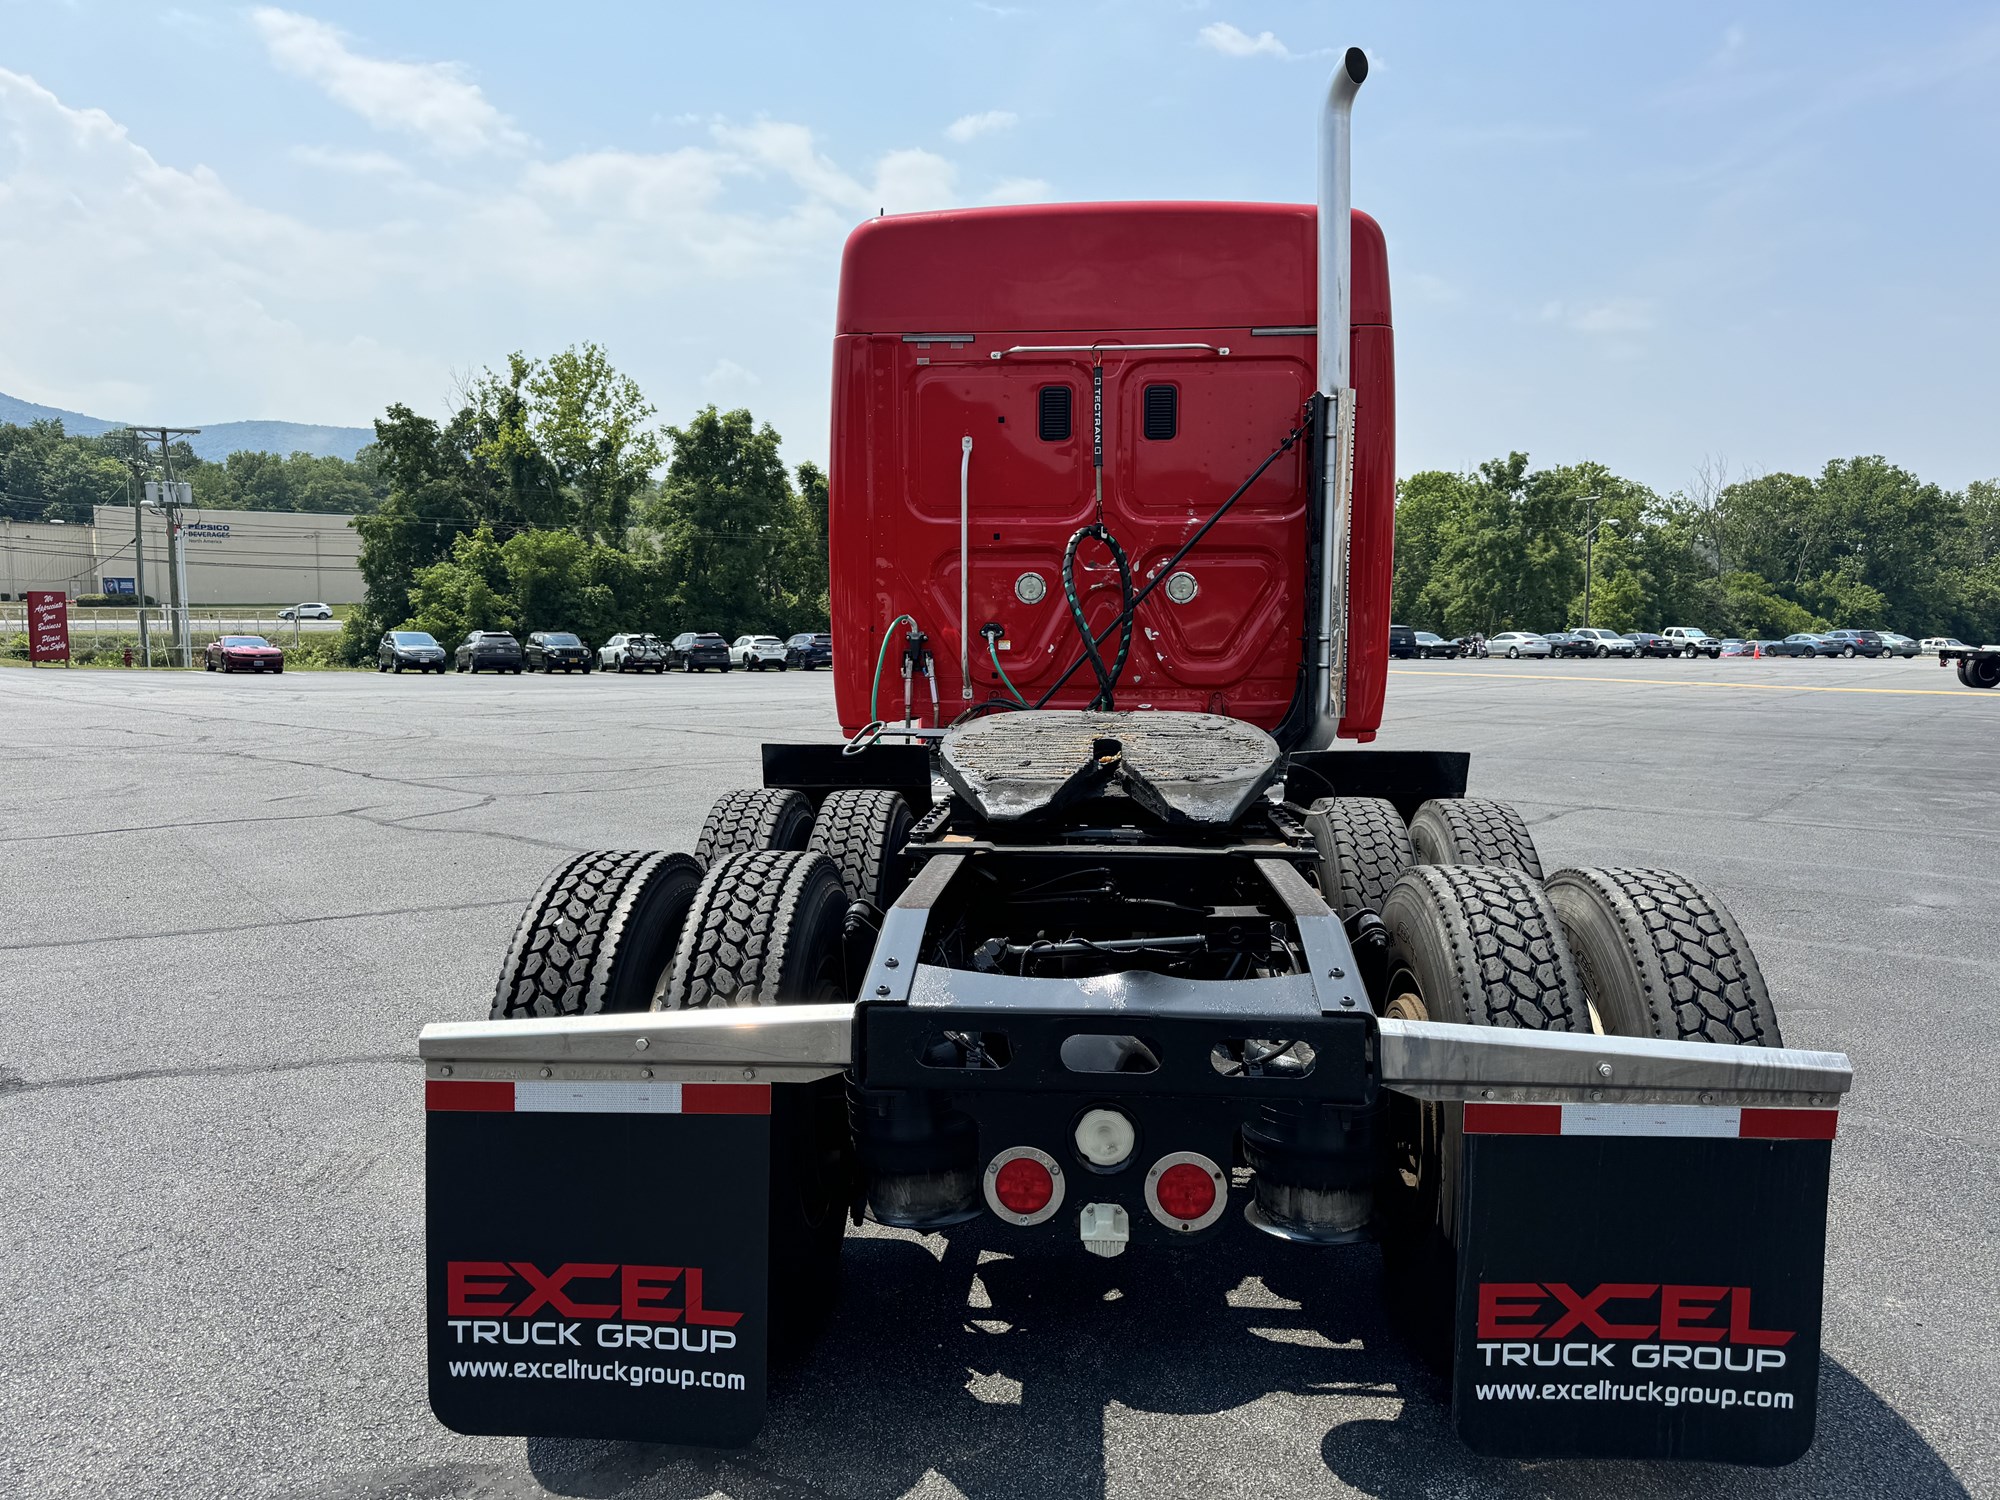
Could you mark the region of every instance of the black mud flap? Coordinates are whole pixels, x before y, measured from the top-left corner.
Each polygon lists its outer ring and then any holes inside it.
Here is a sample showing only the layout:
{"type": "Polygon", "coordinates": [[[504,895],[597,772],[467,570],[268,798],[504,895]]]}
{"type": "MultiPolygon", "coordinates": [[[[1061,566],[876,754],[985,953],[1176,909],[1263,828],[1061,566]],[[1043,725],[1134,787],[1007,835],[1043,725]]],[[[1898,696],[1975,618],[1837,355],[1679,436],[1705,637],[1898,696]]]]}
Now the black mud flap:
{"type": "Polygon", "coordinates": [[[1701,1460],[1769,1467],[1803,1455],[1814,1436],[1830,1153],[1836,1115],[1831,1109],[1475,1104],[1466,1105],[1454,1349],[1454,1416],[1461,1438],[1478,1454],[1499,1457],[1701,1460]]]}
{"type": "Polygon", "coordinates": [[[773,1091],[769,1085],[535,1081],[490,1082],[427,1079],[427,1304],[430,1404],[446,1427],[470,1435],[540,1435],[731,1447],[749,1444],[762,1426],[766,1402],[768,1234],[773,1091]]]}

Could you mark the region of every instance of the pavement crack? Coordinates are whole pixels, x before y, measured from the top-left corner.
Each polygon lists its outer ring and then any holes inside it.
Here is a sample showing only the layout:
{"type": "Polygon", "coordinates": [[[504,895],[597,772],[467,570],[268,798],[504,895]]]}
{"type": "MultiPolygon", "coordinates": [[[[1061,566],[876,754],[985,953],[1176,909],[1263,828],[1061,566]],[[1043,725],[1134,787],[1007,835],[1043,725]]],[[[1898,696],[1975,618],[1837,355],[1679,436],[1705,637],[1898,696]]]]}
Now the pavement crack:
{"type": "MultiPolygon", "coordinates": [[[[105,943],[214,935],[325,923],[499,909],[518,909],[526,899],[522,898],[472,903],[457,903],[428,906],[403,906],[390,909],[280,918],[270,921],[116,934],[98,934],[84,937],[4,944],[0,944],[0,952],[91,946],[105,943]]],[[[567,850],[567,845],[549,845],[567,850]]]]}
{"type": "Polygon", "coordinates": [[[90,1088],[163,1079],[258,1076],[349,1066],[386,1064],[421,1066],[422,1059],[412,1053],[356,1054],[327,1058],[272,1062],[141,1069],[102,1074],[69,1076],[46,1079],[30,1079],[11,1069],[0,1069],[0,1097],[12,1097],[45,1091],[90,1088]]]}

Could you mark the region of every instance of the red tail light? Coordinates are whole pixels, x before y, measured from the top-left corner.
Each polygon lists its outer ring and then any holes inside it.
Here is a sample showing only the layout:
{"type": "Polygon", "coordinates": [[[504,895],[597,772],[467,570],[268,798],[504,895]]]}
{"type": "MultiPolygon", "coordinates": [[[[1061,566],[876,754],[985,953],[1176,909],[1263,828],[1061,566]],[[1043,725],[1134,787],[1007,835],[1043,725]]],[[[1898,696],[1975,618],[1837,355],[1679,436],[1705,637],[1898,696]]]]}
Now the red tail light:
{"type": "Polygon", "coordinates": [[[1189,1232],[1207,1227],[1219,1218],[1227,1204],[1228,1180],[1216,1163],[1199,1153],[1181,1152],[1161,1157],[1149,1171],[1145,1186],[1146,1203],[1157,1221],[1173,1231],[1189,1232]]]}
{"type": "Polygon", "coordinates": [[[1014,1147],[997,1154],[989,1164],[984,1175],[984,1191],[989,1208],[998,1216],[1017,1225],[1034,1225],[1047,1221],[1060,1207],[1065,1190],[1062,1169],[1052,1157],[1033,1147],[1014,1147]]]}

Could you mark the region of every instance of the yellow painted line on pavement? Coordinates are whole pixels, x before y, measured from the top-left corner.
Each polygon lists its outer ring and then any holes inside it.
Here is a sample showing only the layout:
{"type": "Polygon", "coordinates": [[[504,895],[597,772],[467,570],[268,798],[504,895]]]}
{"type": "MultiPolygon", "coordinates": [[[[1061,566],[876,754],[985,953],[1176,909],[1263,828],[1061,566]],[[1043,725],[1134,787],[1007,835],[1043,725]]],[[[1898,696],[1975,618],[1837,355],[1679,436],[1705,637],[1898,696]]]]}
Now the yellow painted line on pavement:
{"type": "MultiPolygon", "coordinates": [[[[1446,675],[1479,678],[1499,678],[1572,682],[1585,681],[1677,688],[1711,688],[1777,692],[1872,694],[1879,695],[1979,697],[1984,690],[1967,688],[1945,689],[1884,688],[1714,681],[1682,681],[1602,676],[1565,673],[1532,673],[1459,669],[1416,670],[1390,668],[1391,674],[1418,677],[1446,675]]],[[[1993,700],[2000,703],[2000,692],[1994,692],[1993,700]]]]}

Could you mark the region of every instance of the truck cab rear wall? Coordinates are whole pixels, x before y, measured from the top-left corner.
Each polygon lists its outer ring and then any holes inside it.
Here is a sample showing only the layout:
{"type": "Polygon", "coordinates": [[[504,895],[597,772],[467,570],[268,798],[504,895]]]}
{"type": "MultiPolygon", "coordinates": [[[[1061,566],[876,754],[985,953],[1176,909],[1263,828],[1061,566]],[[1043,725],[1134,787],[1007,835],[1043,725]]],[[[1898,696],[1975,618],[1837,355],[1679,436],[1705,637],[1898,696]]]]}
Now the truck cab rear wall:
{"type": "MultiPolygon", "coordinates": [[[[1144,581],[1294,428],[1314,387],[1315,210],[1299,205],[1094,205],[919,215],[868,222],[848,241],[836,351],[830,511],[834,634],[856,644],[835,663],[838,716],[850,732],[867,720],[875,657],[888,621],[877,601],[907,601],[933,643],[941,701],[961,704],[959,479],[963,439],[973,439],[967,474],[971,567],[966,611],[975,702],[1003,691],[976,631],[991,620],[1006,631],[999,659],[1023,693],[1038,696],[1076,656],[1076,633],[1059,582],[1067,538],[1095,515],[1091,352],[1007,353],[1019,346],[1104,344],[1104,517],[1144,581]],[[1147,390],[1172,387],[1179,417],[1172,438],[1146,437],[1147,390]],[[1061,437],[1044,437],[1037,393],[1050,384],[1069,388],[1071,418],[1061,437]],[[1064,264],[1076,270],[1057,284],[1012,275],[1018,263],[1064,264]],[[1016,589],[1025,573],[1040,575],[1040,597],[1028,603],[1016,589]],[[1117,356],[1116,344],[1200,345],[1117,356]]],[[[1124,687],[1158,707],[1221,712],[1275,728],[1297,691],[1306,610],[1308,465],[1303,446],[1279,460],[1182,565],[1197,582],[1195,597],[1177,605],[1158,592],[1143,607],[1124,687]]],[[[1354,383],[1359,394],[1345,734],[1369,738],[1379,722],[1386,666],[1394,468],[1393,351],[1385,244],[1372,219],[1355,214],[1354,383]]],[[[1085,610],[1100,629],[1115,613],[1114,593],[1095,589],[1085,610]]],[[[1080,673],[1053,702],[1082,707],[1095,690],[1080,673]]]]}

